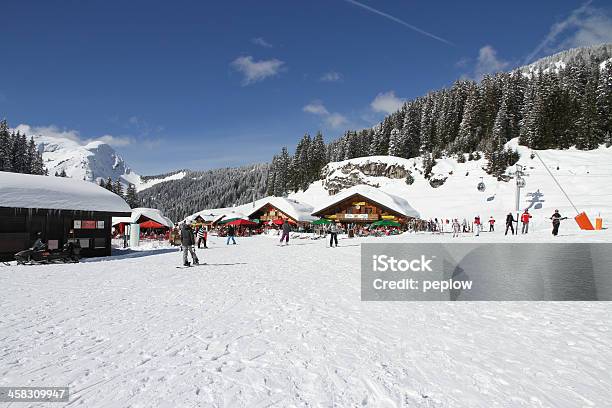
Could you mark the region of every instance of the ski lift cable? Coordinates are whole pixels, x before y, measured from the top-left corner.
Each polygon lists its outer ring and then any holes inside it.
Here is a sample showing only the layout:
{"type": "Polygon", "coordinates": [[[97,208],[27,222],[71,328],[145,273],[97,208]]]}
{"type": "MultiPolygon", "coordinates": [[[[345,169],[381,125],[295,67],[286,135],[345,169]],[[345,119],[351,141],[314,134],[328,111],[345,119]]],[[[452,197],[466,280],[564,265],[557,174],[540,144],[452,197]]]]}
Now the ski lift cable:
{"type": "Polygon", "coordinates": [[[568,195],[545,163],[541,158],[537,151],[534,150],[532,151],[540,161],[549,174],[563,193],[569,202],[577,213],[577,214],[581,214],[580,213],[568,195]]]}

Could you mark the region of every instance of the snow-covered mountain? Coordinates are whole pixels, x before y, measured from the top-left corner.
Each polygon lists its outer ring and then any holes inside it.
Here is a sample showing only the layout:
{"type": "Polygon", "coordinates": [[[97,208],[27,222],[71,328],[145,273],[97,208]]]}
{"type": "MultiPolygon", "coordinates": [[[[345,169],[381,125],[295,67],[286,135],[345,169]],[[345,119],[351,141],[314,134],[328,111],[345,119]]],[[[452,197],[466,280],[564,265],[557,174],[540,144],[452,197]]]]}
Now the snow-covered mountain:
{"type": "Polygon", "coordinates": [[[104,179],[120,180],[124,185],[134,184],[138,192],[168,180],[178,180],[186,176],[186,171],[179,171],[157,176],[148,176],[144,177],[132,170],[123,158],[117,153],[113,147],[101,140],[88,140],[84,141],[76,137],[69,132],[41,132],[27,125],[20,125],[15,129],[33,137],[38,149],[42,154],[44,164],[50,175],[65,172],[68,177],[95,182],[104,179]]]}

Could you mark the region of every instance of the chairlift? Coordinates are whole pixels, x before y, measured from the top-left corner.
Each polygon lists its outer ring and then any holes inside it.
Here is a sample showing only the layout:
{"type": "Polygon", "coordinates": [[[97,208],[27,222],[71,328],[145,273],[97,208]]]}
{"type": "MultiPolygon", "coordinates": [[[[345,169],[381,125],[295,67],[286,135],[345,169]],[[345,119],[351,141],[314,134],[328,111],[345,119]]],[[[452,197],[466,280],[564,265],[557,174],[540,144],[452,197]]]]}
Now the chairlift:
{"type": "Polygon", "coordinates": [[[481,181],[478,183],[477,188],[479,192],[484,192],[486,188],[485,183],[483,181],[483,177],[481,177],[481,181]]]}
{"type": "Polygon", "coordinates": [[[520,177],[518,177],[516,181],[517,185],[517,187],[522,188],[524,188],[526,186],[526,182],[524,178],[520,177]]]}

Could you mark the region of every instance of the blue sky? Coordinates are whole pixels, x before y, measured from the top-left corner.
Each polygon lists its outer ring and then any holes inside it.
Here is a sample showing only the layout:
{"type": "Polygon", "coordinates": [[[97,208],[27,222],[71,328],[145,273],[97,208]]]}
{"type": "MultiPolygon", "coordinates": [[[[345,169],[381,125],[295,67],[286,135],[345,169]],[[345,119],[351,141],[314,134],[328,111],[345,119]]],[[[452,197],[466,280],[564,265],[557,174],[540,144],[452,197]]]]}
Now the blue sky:
{"type": "Polygon", "coordinates": [[[153,174],[179,168],[207,169],[269,160],[284,144],[292,148],[301,135],[322,130],[327,140],[348,129],[371,126],[404,101],[449,84],[461,77],[479,78],[483,73],[510,68],[558,50],[612,40],[612,5],[602,1],[499,2],[485,1],[456,2],[395,0],[222,1],[18,1],[4,0],[0,28],[0,116],[6,117],[11,125],[28,124],[34,132],[77,135],[82,139],[103,138],[111,143],[138,173],[153,174]]]}

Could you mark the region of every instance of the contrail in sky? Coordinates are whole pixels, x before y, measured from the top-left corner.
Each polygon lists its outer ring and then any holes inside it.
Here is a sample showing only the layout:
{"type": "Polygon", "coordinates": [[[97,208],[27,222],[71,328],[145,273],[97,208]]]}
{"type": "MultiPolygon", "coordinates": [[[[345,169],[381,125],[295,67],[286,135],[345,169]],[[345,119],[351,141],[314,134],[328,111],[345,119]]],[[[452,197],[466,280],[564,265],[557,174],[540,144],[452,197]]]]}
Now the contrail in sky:
{"type": "Polygon", "coordinates": [[[406,27],[421,34],[429,37],[449,45],[454,45],[452,42],[421,29],[405,21],[384,12],[359,2],[355,0],[344,0],[347,2],[354,5],[362,8],[366,10],[379,15],[406,27]]]}

